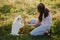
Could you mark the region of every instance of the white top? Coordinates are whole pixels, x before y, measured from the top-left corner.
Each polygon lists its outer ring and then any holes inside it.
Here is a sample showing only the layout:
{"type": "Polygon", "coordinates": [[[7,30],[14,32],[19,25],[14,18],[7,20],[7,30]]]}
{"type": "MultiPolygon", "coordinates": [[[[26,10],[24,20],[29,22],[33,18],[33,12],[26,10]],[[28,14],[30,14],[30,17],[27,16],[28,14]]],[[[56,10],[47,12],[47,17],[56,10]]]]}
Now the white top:
{"type": "Polygon", "coordinates": [[[49,14],[45,19],[44,17],[44,13],[43,15],[41,25],[47,26],[50,25],[51,27],[52,21],[52,17],[50,16],[50,12],[49,14]]]}

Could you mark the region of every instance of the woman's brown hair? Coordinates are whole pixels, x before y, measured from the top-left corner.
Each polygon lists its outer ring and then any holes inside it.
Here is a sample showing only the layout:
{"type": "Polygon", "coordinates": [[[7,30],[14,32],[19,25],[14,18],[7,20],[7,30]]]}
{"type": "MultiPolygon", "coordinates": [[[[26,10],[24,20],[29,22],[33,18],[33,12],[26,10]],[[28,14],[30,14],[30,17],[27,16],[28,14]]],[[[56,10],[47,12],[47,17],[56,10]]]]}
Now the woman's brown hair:
{"type": "Polygon", "coordinates": [[[45,5],[43,3],[39,3],[41,4],[38,4],[37,9],[40,14],[38,18],[41,23],[42,19],[43,14],[44,14],[44,18],[45,18],[49,15],[49,11],[46,7],[45,9],[45,5]]]}

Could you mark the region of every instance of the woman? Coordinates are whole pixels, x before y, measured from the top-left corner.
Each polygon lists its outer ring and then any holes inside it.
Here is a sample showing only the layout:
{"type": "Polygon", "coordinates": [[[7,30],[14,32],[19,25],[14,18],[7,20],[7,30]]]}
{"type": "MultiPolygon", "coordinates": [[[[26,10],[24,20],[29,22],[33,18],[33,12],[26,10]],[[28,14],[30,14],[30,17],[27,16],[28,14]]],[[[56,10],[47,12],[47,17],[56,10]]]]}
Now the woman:
{"type": "Polygon", "coordinates": [[[38,19],[39,21],[36,22],[35,24],[26,24],[30,26],[37,26],[35,29],[33,29],[30,33],[31,35],[33,35],[33,36],[37,36],[37,35],[44,35],[44,33],[48,33],[48,31],[50,30],[51,27],[52,19],[51,16],[50,17],[49,10],[45,6],[43,3],[38,4],[38,6],[37,6],[37,10],[40,15],[39,15],[38,19]],[[39,25],[39,26],[38,26],[39,25]]]}

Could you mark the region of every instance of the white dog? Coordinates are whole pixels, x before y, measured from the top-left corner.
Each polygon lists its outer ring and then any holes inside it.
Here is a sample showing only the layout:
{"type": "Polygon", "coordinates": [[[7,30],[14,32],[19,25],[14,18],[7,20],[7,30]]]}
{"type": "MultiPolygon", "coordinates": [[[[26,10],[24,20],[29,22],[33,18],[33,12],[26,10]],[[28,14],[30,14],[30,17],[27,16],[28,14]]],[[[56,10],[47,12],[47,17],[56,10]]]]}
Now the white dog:
{"type": "Polygon", "coordinates": [[[20,28],[23,27],[24,24],[23,21],[22,17],[20,15],[16,17],[13,23],[11,33],[13,35],[20,35],[18,33],[20,28]]]}

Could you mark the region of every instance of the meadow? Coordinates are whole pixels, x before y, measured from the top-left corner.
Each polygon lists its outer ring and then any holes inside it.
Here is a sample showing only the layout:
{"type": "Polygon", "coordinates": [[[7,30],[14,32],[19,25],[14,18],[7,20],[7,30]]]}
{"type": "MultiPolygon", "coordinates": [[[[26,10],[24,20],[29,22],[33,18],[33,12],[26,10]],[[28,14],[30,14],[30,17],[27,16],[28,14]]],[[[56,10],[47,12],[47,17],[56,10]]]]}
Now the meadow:
{"type": "Polygon", "coordinates": [[[58,0],[0,0],[0,40],[60,40],[60,1],[58,0]],[[34,37],[36,36],[32,36],[28,33],[31,32],[29,30],[35,29],[33,27],[25,26],[22,28],[21,29],[23,30],[19,36],[14,36],[10,35],[11,30],[13,22],[16,16],[17,17],[19,15],[21,15],[25,17],[26,17],[26,21],[29,21],[30,19],[30,18],[34,18],[36,16],[37,12],[37,6],[40,2],[44,3],[50,10],[51,14],[53,21],[52,19],[52,24],[51,28],[52,32],[51,37],[45,36],[38,36],[34,37]],[[33,16],[34,17],[32,17],[32,16],[33,16]],[[24,31],[26,32],[23,32],[24,31]]]}

